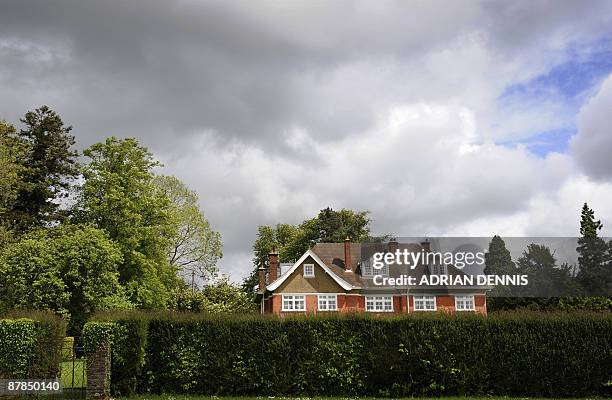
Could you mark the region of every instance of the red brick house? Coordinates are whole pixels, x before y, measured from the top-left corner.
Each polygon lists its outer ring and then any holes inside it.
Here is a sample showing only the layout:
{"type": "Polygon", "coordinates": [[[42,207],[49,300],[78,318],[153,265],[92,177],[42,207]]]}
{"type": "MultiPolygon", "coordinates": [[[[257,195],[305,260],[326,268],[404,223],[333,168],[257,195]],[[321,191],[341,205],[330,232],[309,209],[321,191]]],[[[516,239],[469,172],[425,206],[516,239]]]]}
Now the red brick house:
{"type": "MultiPolygon", "coordinates": [[[[373,285],[373,275],[381,275],[391,277],[407,274],[419,279],[425,274],[436,274],[460,275],[465,273],[451,265],[441,266],[419,264],[413,269],[390,264],[381,270],[374,271],[365,255],[361,255],[364,246],[358,243],[351,243],[348,239],[343,243],[318,243],[306,252],[294,263],[280,265],[278,255],[275,251],[269,254],[269,261],[267,267],[263,266],[259,269],[258,297],[260,301],[261,313],[272,313],[280,315],[290,315],[302,313],[344,312],[403,313],[442,311],[447,312],[472,312],[486,314],[486,287],[454,287],[426,286],[412,287],[397,285],[373,285]]],[[[384,245],[384,251],[393,252],[399,248],[417,252],[429,251],[429,242],[401,244],[393,240],[384,245]]]]}

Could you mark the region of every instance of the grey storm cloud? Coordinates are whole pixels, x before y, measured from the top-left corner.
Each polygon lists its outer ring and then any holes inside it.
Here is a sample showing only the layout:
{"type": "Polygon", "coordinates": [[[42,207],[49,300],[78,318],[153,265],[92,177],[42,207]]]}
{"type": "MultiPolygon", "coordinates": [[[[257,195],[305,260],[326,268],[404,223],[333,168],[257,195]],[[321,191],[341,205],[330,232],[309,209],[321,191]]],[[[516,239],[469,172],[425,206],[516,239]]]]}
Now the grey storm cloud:
{"type": "Polygon", "coordinates": [[[577,161],[586,172],[595,179],[603,181],[612,179],[612,115],[610,111],[612,110],[612,77],[609,77],[602,85],[597,94],[591,98],[588,102],[582,109],[578,117],[578,123],[579,131],[577,135],[572,138],[571,147],[577,161]]]}
{"type": "MultiPolygon", "coordinates": [[[[307,127],[314,135],[322,138],[349,135],[373,122],[372,103],[396,102],[417,97],[446,96],[447,93],[421,93],[394,91],[391,82],[382,82],[369,86],[362,74],[356,73],[352,86],[333,94],[325,90],[326,84],[352,63],[375,63],[386,60],[401,64],[428,52],[437,50],[456,38],[477,32],[509,56],[540,35],[560,34],[559,29],[578,15],[587,15],[594,25],[599,6],[580,7],[580,2],[557,4],[542,2],[531,7],[449,2],[406,3],[402,2],[283,2],[213,1],[198,2],[136,1],[4,1],[0,6],[0,49],[2,80],[7,95],[0,102],[7,117],[14,117],[41,103],[50,103],[76,124],[88,143],[106,134],[146,136],[152,144],[161,147],[176,136],[189,136],[205,130],[216,132],[224,138],[232,137],[273,144],[277,135],[293,126],[307,127]]],[[[405,77],[418,80],[418,76],[405,77]]]]}
{"type": "MultiPolygon", "coordinates": [[[[278,133],[293,125],[307,125],[323,135],[342,135],[356,122],[367,122],[364,111],[355,109],[352,118],[342,118],[322,112],[327,107],[324,103],[313,104],[309,88],[340,65],[356,59],[399,55],[434,39],[446,40],[457,32],[445,23],[437,34],[412,27],[407,34],[400,34],[405,24],[409,27],[415,23],[415,17],[398,18],[393,7],[379,7],[380,22],[373,24],[367,6],[363,8],[339,3],[333,6],[309,5],[305,3],[202,2],[130,1],[126,2],[60,1],[2,2],[0,34],[4,40],[3,58],[10,58],[2,70],[7,83],[16,82],[12,92],[18,95],[24,84],[40,83],[42,91],[63,92],[75,101],[62,97],[56,100],[63,113],[79,123],[84,134],[99,138],[101,128],[127,134],[144,135],[163,144],[170,135],[188,135],[204,130],[217,132],[224,137],[239,137],[246,140],[273,140],[278,133]]],[[[21,105],[35,106],[22,98],[21,105]]],[[[444,17],[451,19],[449,10],[444,17]]]]}
{"type": "MultiPolygon", "coordinates": [[[[520,149],[497,147],[494,140],[518,132],[544,131],[558,127],[560,114],[554,98],[535,107],[519,103],[497,110],[495,101],[506,86],[535,77],[567,59],[566,45],[591,42],[612,29],[612,7],[609,2],[553,1],[516,2],[388,1],[281,2],[277,1],[160,1],[6,0],[0,3],[0,117],[15,122],[28,110],[46,103],[59,112],[67,123],[73,124],[79,147],[85,147],[110,135],[134,136],[151,148],[167,167],[163,171],[180,177],[199,193],[206,214],[223,235],[224,251],[222,270],[237,279],[250,268],[250,249],[258,224],[297,223],[327,206],[367,209],[372,212],[375,233],[406,235],[455,233],[489,234],[490,228],[522,235],[517,226],[528,226],[520,210],[553,210],[570,215],[583,199],[553,205],[541,203],[538,196],[551,197],[582,181],[568,181],[575,173],[568,155],[551,156],[542,161],[520,149]]],[[[584,160],[578,141],[572,154],[584,160]]],[[[602,186],[598,199],[609,192],[602,186]]]]}

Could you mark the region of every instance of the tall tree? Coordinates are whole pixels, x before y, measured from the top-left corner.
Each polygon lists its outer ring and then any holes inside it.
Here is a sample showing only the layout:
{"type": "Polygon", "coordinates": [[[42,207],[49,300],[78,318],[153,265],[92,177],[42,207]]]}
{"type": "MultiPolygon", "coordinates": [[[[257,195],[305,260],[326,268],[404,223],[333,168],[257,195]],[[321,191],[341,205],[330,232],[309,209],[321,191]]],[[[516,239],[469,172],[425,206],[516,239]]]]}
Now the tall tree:
{"type": "MultiPolygon", "coordinates": [[[[516,273],[516,266],[512,259],[511,255],[504,242],[500,236],[495,235],[489,244],[488,250],[485,254],[485,264],[484,273],[488,275],[511,275],[516,273]]],[[[487,301],[487,307],[492,310],[499,309],[513,308],[515,303],[512,299],[508,298],[509,292],[508,288],[501,286],[496,286],[491,292],[492,296],[487,301]]]]}
{"type": "Polygon", "coordinates": [[[600,237],[598,233],[603,227],[601,221],[595,219],[594,211],[585,203],[582,208],[581,215],[580,232],[581,236],[578,240],[578,248],[577,246],[579,270],[577,275],[577,279],[583,287],[585,294],[592,296],[612,296],[612,243],[606,243],[604,239],[600,237]]]}
{"type": "Polygon", "coordinates": [[[485,254],[485,264],[484,273],[487,274],[498,274],[497,275],[512,274],[516,272],[516,268],[515,264],[512,260],[510,252],[506,247],[505,243],[501,237],[497,235],[495,235],[489,244],[488,250],[485,254]]]}
{"type": "MultiPolygon", "coordinates": [[[[571,266],[565,264],[558,266],[555,257],[548,246],[536,244],[530,244],[517,261],[518,273],[527,275],[529,279],[529,284],[523,288],[522,293],[524,296],[537,297],[541,298],[545,297],[573,296],[578,294],[578,289],[573,279],[571,266]]],[[[556,303],[557,300],[539,299],[540,303],[543,300],[550,304],[551,301],[556,303]]]]}
{"type": "Polygon", "coordinates": [[[72,181],[78,174],[78,168],[76,162],[77,152],[71,149],[75,142],[74,138],[71,134],[72,126],[65,126],[59,115],[45,105],[33,111],[27,112],[21,122],[25,124],[25,129],[20,130],[19,135],[27,144],[27,148],[23,162],[25,169],[22,175],[25,184],[21,189],[13,206],[12,213],[15,220],[15,228],[21,232],[36,226],[43,226],[48,223],[64,217],[64,213],[60,212],[60,199],[66,197],[72,181]]]}
{"type": "Polygon", "coordinates": [[[24,158],[26,151],[26,145],[25,141],[16,136],[16,130],[12,125],[0,120],[0,246],[7,241],[15,222],[14,216],[12,212],[19,193],[24,187],[23,177],[24,167],[24,158]]]}
{"type": "Polygon", "coordinates": [[[279,224],[274,227],[260,226],[258,230],[258,236],[253,246],[254,254],[253,262],[254,266],[253,271],[243,282],[242,289],[249,292],[258,284],[258,267],[266,262],[268,254],[272,248],[276,248],[279,253],[279,261],[284,262],[296,261],[301,255],[315,243],[334,242],[338,243],[342,242],[348,237],[355,242],[363,242],[371,240],[369,227],[370,221],[367,211],[356,211],[345,209],[336,211],[328,207],[319,212],[316,217],[303,221],[300,225],[296,226],[285,224],[279,224]]]}
{"type": "Polygon", "coordinates": [[[168,303],[172,291],[178,283],[176,269],[171,266],[167,258],[167,252],[176,233],[171,201],[157,189],[154,183],[153,168],[160,165],[145,147],[140,146],[136,139],[130,138],[122,140],[110,136],[105,142],[95,144],[83,152],[91,161],[83,169],[84,184],[81,189],[77,205],[77,220],[90,223],[108,232],[111,239],[118,244],[122,252],[123,260],[119,270],[121,283],[125,286],[130,300],[140,308],[164,308],[168,303]]]}
{"type": "Polygon", "coordinates": [[[249,276],[245,278],[241,286],[242,290],[248,293],[252,292],[254,287],[258,284],[258,270],[259,266],[266,265],[268,258],[268,254],[274,249],[279,252],[279,258],[281,262],[286,262],[291,259],[292,255],[288,253],[287,249],[295,236],[301,235],[298,227],[288,224],[278,224],[274,227],[268,226],[259,226],[257,237],[253,245],[253,250],[254,254],[253,261],[254,268],[249,276]]]}
{"type": "Polygon", "coordinates": [[[360,242],[371,241],[369,225],[371,221],[368,217],[369,212],[365,211],[356,211],[345,209],[336,211],[328,207],[319,212],[316,217],[305,221],[300,224],[294,235],[293,234],[285,247],[284,245],[279,255],[284,255],[286,261],[290,261],[298,259],[303,253],[315,243],[341,243],[348,237],[354,242],[360,242]]]}
{"type": "Polygon", "coordinates": [[[176,225],[176,230],[170,240],[167,256],[170,265],[180,271],[184,279],[189,280],[195,275],[204,283],[209,280],[218,273],[217,262],[222,256],[221,234],[213,230],[200,207],[197,194],[191,190],[176,177],[163,175],[154,177],[155,185],[162,195],[168,198],[171,203],[171,214],[176,225]]]}

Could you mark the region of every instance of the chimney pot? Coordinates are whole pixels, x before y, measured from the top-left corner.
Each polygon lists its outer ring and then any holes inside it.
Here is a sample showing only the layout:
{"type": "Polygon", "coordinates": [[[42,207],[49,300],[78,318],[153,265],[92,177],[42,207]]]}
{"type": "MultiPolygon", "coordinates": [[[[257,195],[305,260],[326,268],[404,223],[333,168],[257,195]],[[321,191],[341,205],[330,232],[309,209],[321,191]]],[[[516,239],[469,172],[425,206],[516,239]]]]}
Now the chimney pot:
{"type": "Polygon", "coordinates": [[[266,286],[266,277],[265,272],[266,274],[266,269],[263,263],[262,263],[258,269],[258,288],[260,291],[264,291],[266,286]]]}
{"type": "Polygon", "coordinates": [[[351,258],[351,242],[349,237],[347,237],[344,242],[345,269],[347,271],[352,271],[351,258]]]}
{"type": "Polygon", "coordinates": [[[391,238],[388,244],[388,251],[392,253],[394,253],[397,249],[398,251],[399,244],[396,238],[391,238]]]}
{"type": "Polygon", "coordinates": [[[271,283],[278,279],[279,260],[278,253],[274,247],[271,252],[270,252],[268,256],[269,260],[269,283],[271,283]]]}
{"type": "Polygon", "coordinates": [[[424,240],[426,241],[421,242],[421,247],[423,248],[425,252],[430,252],[430,243],[428,239],[424,240]]]}

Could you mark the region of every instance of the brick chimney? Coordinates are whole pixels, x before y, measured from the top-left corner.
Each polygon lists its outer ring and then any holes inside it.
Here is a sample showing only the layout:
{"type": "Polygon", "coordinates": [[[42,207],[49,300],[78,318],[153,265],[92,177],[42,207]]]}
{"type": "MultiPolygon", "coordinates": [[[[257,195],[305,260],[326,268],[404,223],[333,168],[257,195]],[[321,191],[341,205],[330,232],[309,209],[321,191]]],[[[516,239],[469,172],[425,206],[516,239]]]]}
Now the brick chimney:
{"type": "Polygon", "coordinates": [[[266,284],[266,269],[264,264],[262,263],[258,269],[258,289],[261,291],[265,290],[266,284]]]}
{"type": "Polygon", "coordinates": [[[421,246],[425,252],[430,252],[430,243],[428,239],[425,239],[425,241],[421,242],[421,246]]]}
{"type": "Polygon", "coordinates": [[[351,242],[349,237],[347,237],[344,242],[344,254],[345,270],[348,271],[352,271],[351,258],[351,242]]]}
{"type": "Polygon", "coordinates": [[[270,252],[268,256],[269,260],[269,283],[271,283],[275,281],[278,277],[279,261],[278,253],[274,247],[271,252],[270,252]]]}
{"type": "Polygon", "coordinates": [[[399,244],[396,238],[391,238],[388,244],[388,251],[392,253],[395,253],[396,250],[398,250],[399,244]]]}

